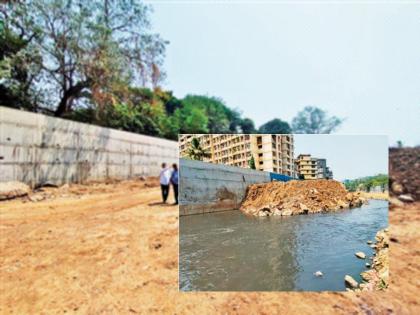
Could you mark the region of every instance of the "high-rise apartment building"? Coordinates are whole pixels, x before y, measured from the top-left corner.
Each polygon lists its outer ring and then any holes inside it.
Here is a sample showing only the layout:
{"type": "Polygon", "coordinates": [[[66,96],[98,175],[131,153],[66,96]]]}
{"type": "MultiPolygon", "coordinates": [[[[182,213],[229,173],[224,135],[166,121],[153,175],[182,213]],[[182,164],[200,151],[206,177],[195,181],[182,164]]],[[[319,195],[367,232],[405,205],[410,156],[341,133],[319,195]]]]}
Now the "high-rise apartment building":
{"type": "Polygon", "coordinates": [[[211,157],[202,159],[206,162],[210,162],[248,168],[252,156],[257,170],[272,172],[294,177],[295,173],[294,168],[294,144],[293,135],[257,134],[246,134],[242,135],[228,134],[191,134],[187,135],[180,135],[179,139],[180,153],[181,157],[187,156],[188,149],[193,138],[197,138],[200,142],[201,147],[209,152],[211,157]]]}
{"type": "Polygon", "coordinates": [[[326,159],[313,157],[309,154],[300,154],[295,161],[295,167],[298,177],[305,179],[332,179],[333,177],[332,171],[330,169],[327,165],[326,159]]]}

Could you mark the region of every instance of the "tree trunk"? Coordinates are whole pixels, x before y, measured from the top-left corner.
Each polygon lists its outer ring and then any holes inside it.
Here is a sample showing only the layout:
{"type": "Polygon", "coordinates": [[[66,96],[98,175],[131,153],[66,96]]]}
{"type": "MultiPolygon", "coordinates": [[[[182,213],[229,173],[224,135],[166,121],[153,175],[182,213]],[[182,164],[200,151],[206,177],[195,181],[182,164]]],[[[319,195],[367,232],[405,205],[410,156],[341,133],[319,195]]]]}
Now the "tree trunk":
{"type": "Polygon", "coordinates": [[[71,111],[72,107],[73,101],[80,96],[80,94],[83,90],[84,89],[88,87],[90,83],[90,80],[86,80],[78,83],[65,91],[60,101],[54,114],[54,116],[58,117],[62,117],[65,114],[71,111]]]}

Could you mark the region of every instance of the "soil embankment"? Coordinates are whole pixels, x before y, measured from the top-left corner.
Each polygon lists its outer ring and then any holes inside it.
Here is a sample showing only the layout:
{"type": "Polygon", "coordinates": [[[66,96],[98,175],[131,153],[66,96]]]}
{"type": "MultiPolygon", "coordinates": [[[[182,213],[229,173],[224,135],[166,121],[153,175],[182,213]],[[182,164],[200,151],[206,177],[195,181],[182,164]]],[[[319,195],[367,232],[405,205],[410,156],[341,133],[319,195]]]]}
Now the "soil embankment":
{"type": "Polygon", "coordinates": [[[286,182],[275,182],[250,185],[247,191],[246,196],[241,206],[240,210],[247,214],[258,216],[282,215],[283,216],[312,213],[336,211],[342,209],[359,207],[367,200],[358,193],[351,193],[346,190],[343,184],[333,180],[323,180],[292,181],[286,182]]]}

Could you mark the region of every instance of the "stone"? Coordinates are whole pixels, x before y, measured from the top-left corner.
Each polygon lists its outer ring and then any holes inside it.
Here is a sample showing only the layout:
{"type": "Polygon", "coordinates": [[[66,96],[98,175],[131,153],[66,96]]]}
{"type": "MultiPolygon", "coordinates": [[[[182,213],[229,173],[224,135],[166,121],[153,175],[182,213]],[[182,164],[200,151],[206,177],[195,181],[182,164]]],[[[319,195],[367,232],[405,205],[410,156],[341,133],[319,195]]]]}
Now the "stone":
{"type": "Polygon", "coordinates": [[[29,196],[29,200],[33,202],[35,202],[40,201],[45,199],[45,197],[43,195],[39,194],[36,194],[29,196]]]}
{"type": "Polygon", "coordinates": [[[345,284],[350,287],[353,288],[357,288],[358,286],[358,282],[353,278],[349,275],[346,275],[344,278],[345,284]]]}
{"type": "Polygon", "coordinates": [[[369,244],[372,244],[372,242],[373,241],[369,240],[368,239],[367,244],[371,245],[369,244]]]}
{"type": "Polygon", "coordinates": [[[375,244],[371,244],[370,247],[374,249],[375,247],[376,249],[376,245],[375,244]]]}
{"type": "Polygon", "coordinates": [[[29,186],[21,182],[16,181],[12,181],[10,182],[1,182],[0,185],[0,200],[4,200],[11,199],[28,195],[31,190],[29,186]]]}
{"type": "Polygon", "coordinates": [[[370,266],[371,268],[371,264],[370,263],[366,263],[365,266],[369,268],[370,266]]]}
{"type": "Polygon", "coordinates": [[[403,193],[404,192],[404,188],[403,187],[400,183],[396,182],[393,182],[391,186],[392,191],[396,194],[399,195],[403,193]]]}
{"type": "Polygon", "coordinates": [[[280,210],[276,208],[273,213],[274,216],[281,216],[282,213],[281,210],[280,210]]]}
{"type": "Polygon", "coordinates": [[[366,254],[362,252],[356,252],[355,254],[357,258],[364,259],[366,258],[366,254]]]}
{"type": "Polygon", "coordinates": [[[371,275],[372,270],[364,272],[363,272],[360,274],[361,278],[365,281],[370,281],[372,278],[372,273],[371,275]]]}
{"type": "Polygon", "coordinates": [[[301,211],[305,212],[306,210],[306,212],[310,210],[309,209],[305,204],[301,203],[299,203],[299,207],[301,211]]]}
{"type": "Polygon", "coordinates": [[[404,205],[404,203],[400,200],[394,197],[391,197],[389,201],[391,205],[392,206],[399,207],[403,207],[404,205]]]}
{"type": "Polygon", "coordinates": [[[323,275],[323,273],[321,271],[317,271],[313,274],[317,277],[322,277],[323,275]]]}
{"type": "Polygon", "coordinates": [[[398,196],[398,199],[404,202],[414,202],[414,200],[412,196],[407,194],[408,195],[402,195],[398,196]]]}
{"type": "Polygon", "coordinates": [[[289,209],[290,210],[286,210],[282,211],[282,216],[291,216],[293,213],[293,211],[289,209]]]}

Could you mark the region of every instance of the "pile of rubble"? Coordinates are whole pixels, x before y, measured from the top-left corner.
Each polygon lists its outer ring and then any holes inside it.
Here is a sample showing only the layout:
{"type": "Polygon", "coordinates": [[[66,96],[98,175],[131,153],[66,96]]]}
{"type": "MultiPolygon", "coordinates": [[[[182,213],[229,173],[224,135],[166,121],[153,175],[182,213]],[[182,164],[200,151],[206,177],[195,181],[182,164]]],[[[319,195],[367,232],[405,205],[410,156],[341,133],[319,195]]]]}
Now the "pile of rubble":
{"type": "Polygon", "coordinates": [[[389,153],[389,160],[390,182],[392,199],[391,197],[391,205],[398,206],[402,206],[404,202],[412,202],[420,200],[420,178],[418,175],[420,172],[420,147],[416,147],[414,148],[390,148],[389,153]]]}
{"type": "Polygon", "coordinates": [[[241,206],[240,210],[247,214],[257,216],[263,216],[280,215],[285,216],[301,214],[336,211],[341,209],[359,207],[367,201],[358,193],[350,193],[345,189],[344,185],[337,181],[321,179],[319,180],[314,180],[298,181],[294,180],[287,182],[275,182],[250,185],[247,190],[246,196],[241,206]]]}

